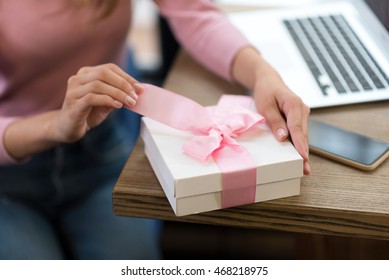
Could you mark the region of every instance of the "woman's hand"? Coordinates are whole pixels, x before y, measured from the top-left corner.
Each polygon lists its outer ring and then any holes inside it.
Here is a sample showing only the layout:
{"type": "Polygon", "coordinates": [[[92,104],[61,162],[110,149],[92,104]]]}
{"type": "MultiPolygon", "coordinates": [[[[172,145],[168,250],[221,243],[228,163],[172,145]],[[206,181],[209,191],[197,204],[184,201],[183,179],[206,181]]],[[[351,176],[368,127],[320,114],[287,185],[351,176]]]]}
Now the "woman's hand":
{"type": "Polygon", "coordinates": [[[80,69],[77,74],[69,78],[66,95],[61,109],[45,112],[29,117],[17,119],[8,125],[4,134],[4,145],[10,157],[16,161],[21,161],[31,156],[51,148],[62,143],[71,143],[83,138],[89,130],[104,121],[112,110],[120,108],[123,106],[131,107],[137,102],[138,96],[143,90],[142,86],[134,79],[114,64],[106,64],[93,67],[85,67],[80,69]]]}
{"type": "Polygon", "coordinates": [[[285,84],[279,75],[260,55],[257,51],[250,47],[241,50],[237,55],[232,68],[232,74],[236,81],[249,88],[253,91],[254,96],[257,109],[266,119],[278,141],[283,141],[290,138],[297,150],[303,158],[304,162],[304,174],[310,174],[309,158],[308,137],[307,124],[310,110],[297,95],[292,92],[285,84]]]}
{"type": "Polygon", "coordinates": [[[283,82],[280,76],[272,69],[268,69],[263,73],[259,73],[254,88],[254,94],[256,106],[259,112],[265,117],[273,132],[279,141],[284,141],[290,137],[293,144],[304,160],[304,174],[308,175],[310,172],[309,159],[308,136],[307,123],[310,111],[309,107],[304,104],[301,99],[288,88],[283,82]]]}
{"type": "Polygon", "coordinates": [[[138,98],[138,94],[141,94],[143,89],[137,80],[136,80],[114,64],[106,64],[92,67],[84,67],[79,70],[77,74],[69,78],[67,90],[64,102],[62,108],[58,113],[53,121],[52,130],[58,142],[74,142],[82,138],[91,128],[95,127],[105,120],[112,110],[121,108],[123,106],[131,107],[136,104],[138,98]]]}

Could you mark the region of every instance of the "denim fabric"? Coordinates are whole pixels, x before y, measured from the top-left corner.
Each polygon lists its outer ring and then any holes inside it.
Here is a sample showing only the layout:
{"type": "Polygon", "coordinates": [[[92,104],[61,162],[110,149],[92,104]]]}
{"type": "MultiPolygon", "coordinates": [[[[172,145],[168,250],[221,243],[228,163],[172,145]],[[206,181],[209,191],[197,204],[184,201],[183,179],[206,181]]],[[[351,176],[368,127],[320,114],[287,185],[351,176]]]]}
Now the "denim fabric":
{"type": "Polygon", "coordinates": [[[20,165],[0,166],[0,259],[156,259],[160,257],[158,243],[159,239],[157,227],[158,221],[114,216],[112,209],[112,189],[132,148],[139,131],[139,116],[127,110],[123,109],[112,114],[104,123],[90,131],[82,140],[72,144],[61,145],[34,157],[29,162],[20,165]]]}

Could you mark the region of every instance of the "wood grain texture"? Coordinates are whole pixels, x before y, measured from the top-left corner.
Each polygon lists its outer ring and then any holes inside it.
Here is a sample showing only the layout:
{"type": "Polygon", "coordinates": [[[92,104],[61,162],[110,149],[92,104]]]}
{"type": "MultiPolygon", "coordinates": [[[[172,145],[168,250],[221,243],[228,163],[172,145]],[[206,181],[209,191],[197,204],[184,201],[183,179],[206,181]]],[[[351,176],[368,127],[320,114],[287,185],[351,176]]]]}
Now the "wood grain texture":
{"type": "MultiPolygon", "coordinates": [[[[310,158],[312,175],[302,177],[301,195],[287,198],[182,217],[176,217],[169,204],[143,152],[143,144],[140,139],[130,156],[113,190],[113,205],[115,215],[230,226],[278,230],[295,232],[358,237],[389,240],[389,164],[388,160],[375,170],[370,172],[360,171],[312,154],[310,158]]],[[[244,92],[242,88],[230,84],[211,74],[188,57],[185,53],[181,52],[165,84],[166,88],[187,96],[204,105],[211,105],[216,103],[221,94],[226,93],[238,94],[244,92]]],[[[389,142],[389,102],[373,103],[313,110],[311,116],[323,121],[382,140],[389,142]]]]}

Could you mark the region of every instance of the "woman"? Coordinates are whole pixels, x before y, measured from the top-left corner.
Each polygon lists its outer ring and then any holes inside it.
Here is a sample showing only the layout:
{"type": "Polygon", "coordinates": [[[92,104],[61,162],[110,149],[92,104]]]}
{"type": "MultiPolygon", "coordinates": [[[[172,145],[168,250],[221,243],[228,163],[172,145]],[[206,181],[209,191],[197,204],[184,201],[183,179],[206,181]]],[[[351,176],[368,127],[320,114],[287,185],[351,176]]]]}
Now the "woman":
{"type": "MultiPolygon", "coordinates": [[[[111,190],[137,135],[137,127],[123,122],[118,113],[123,106],[133,107],[142,91],[142,86],[137,80],[122,70],[126,68],[126,39],[131,17],[131,1],[76,0],[70,1],[2,0],[0,4],[0,222],[0,258],[47,259],[75,258],[82,259],[159,258],[153,221],[115,217],[111,209],[111,190]],[[132,136],[126,131],[129,126],[132,136]]],[[[290,137],[304,159],[305,174],[309,173],[306,119],[310,111],[295,94],[290,91],[272,68],[236,29],[232,27],[223,14],[208,0],[190,1],[159,0],[155,2],[167,20],[180,43],[197,59],[216,74],[253,90],[257,108],[267,119],[274,133],[281,142],[290,137]]]]}

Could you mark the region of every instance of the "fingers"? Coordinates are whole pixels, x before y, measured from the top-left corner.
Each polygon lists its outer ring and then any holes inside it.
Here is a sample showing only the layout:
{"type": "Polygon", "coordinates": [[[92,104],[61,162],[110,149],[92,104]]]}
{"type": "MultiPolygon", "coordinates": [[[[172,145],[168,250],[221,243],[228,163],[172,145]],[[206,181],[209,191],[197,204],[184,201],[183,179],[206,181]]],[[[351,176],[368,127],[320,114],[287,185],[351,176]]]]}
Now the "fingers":
{"type": "Polygon", "coordinates": [[[110,96],[114,101],[119,102],[124,105],[130,107],[135,105],[138,99],[138,94],[143,93],[143,88],[138,81],[129,75],[116,65],[112,64],[107,64],[94,67],[84,67],[80,69],[76,76],[78,78],[74,82],[78,86],[82,86],[83,91],[79,90],[78,92],[81,97],[88,93],[101,94],[110,96]]]}
{"type": "Polygon", "coordinates": [[[295,96],[291,96],[286,100],[281,108],[285,115],[287,122],[288,129],[293,143],[295,147],[300,154],[303,158],[304,162],[304,174],[308,175],[311,171],[309,163],[309,154],[308,135],[308,131],[307,124],[310,111],[309,107],[306,106],[299,97],[295,96]]]}
{"type": "Polygon", "coordinates": [[[105,120],[112,110],[121,108],[124,106],[130,107],[135,105],[138,99],[138,94],[142,93],[143,89],[139,82],[114,64],[106,64],[93,67],[84,67],[79,70],[76,75],[69,78],[65,98],[61,110],[59,110],[58,116],[54,121],[58,137],[61,141],[66,143],[76,141],[81,138],[92,128],[100,124],[105,120]]]}
{"type": "Polygon", "coordinates": [[[289,135],[289,133],[286,122],[285,121],[283,116],[282,116],[277,104],[274,102],[266,106],[268,108],[263,113],[273,133],[279,141],[283,141],[287,139],[289,135]]]}

